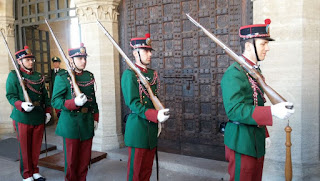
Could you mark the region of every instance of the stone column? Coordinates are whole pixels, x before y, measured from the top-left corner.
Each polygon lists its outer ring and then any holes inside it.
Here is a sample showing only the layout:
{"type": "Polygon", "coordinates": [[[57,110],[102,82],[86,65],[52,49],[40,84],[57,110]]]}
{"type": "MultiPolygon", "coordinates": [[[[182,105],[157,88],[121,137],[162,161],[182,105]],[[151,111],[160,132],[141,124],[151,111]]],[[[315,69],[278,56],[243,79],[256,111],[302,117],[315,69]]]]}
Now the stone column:
{"type": "MultiPolygon", "coordinates": [[[[0,74],[0,108],[1,106],[0,113],[0,140],[1,138],[1,134],[5,134],[14,132],[10,115],[12,110],[12,106],[9,103],[6,98],[6,80],[8,76],[9,71],[13,68],[9,55],[1,37],[0,38],[0,55],[1,59],[0,74]]],[[[14,29],[13,6],[13,1],[8,0],[0,2],[0,29],[5,37],[13,57],[15,52],[14,29]]]]}
{"type": "Polygon", "coordinates": [[[75,3],[77,8],[76,13],[79,19],[79,23],[81,28],[81,33],[82,41],[87,48],[88,57],[87,70],[93,72],[96,80],[97,88],[96,95],[100,113],[99,128],[96,132],[93,142],[93,150],[105,151],[111,149],[115,149],[124,146],[122,131],[121,133],[121,106],[120,97],[121,93],[120,86],[120,65],[119,54],[104,34],[96,24],[96,18],[100,21],[114,38],[118,42],[119,35],[118,26],[118,13],[117,8],[121,0],[76,0],[75,3]]]}
{"type": "MultiPolygon", "coordinates": [[[[292,152],[293,180],[305,180],[312,179],[320,171],[319,152],[319,61],[320,19],[319,13],[320,5],[319,0],[300,1],[280,0],[255,0],[253,8],[254,14],[254,23],[263,23],[265,18],[271,18],[271,36],[277,41],[269,43],[270,47],[270,51],[262,65],[262,69],[268,84],[289,101],[294,103],[295,109],[295,113],[290,120],[292,143],[292,152]]],[[[274,119],[274,125],[269,128],[272,142],[271,148],[267,149],[264,171],[264,180],[284,180],[285,144],[285,133],[284,129],[288,121],[274,119]]]]}

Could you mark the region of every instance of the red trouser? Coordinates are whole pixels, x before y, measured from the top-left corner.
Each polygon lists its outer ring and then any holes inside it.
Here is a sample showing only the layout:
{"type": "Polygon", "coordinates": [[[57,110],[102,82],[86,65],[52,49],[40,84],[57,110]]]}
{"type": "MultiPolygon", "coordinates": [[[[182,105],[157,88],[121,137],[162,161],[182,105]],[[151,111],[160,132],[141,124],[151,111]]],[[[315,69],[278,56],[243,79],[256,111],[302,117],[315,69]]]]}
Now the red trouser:
{"type": "Polygon", "coordinates": [[[63,138],[64,143],[65,167],[65,175],[66,173],[65,180],[68,181],[85,181],[88,169],[88,166],[90,162],[91,158],[91,156],[92,138],[87,140],[81,141],[79,140],[81,139],[73,139],[63,138]]]}
{"type": "Polygon", "coordinates": [[[264,158],[264,157],[257,158],[239,153],[232,150],[225,146],[225,152],[226,160],[229,161],[228,170],[230,177],[230,181],[261,181],[262,177],[264,158]]]}
{"type": "Polygon", "coordinates": [[[39,173],[38,162],[41,148],[44,129],[44,125],[43,124],[35,126],[31,125],[29,125],[13,121],[13,126],[17,133],[17,137],[19,144],[20,166],[20,172],[22,176],[24,179],[30,177],[32,177],[34,173],[39,173]]]}
{"type": "Polygon", "coordinates": [[[128,147],[129,154],[128,161],[127,177],[127,181],[149,181],[152,173],[152,167],[156,148],[151,149],[136,148],[132,147],[128,147]]]}

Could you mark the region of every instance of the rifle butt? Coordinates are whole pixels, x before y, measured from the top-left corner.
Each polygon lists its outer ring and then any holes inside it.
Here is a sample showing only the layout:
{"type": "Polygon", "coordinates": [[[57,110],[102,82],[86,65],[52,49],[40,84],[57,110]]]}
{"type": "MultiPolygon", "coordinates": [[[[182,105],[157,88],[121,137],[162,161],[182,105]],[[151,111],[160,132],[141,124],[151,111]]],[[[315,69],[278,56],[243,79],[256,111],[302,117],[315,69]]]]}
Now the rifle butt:
{"type": "Polygon", "coordinates": [[[285,142],[286,148],[286,152],[285,169],[285,180],[287,181],[291,181],[292,179],[292,168],[291,151],[291,133],[292,129],[289,125],[285,128],[286,136],[286,144],[285,142]]]}

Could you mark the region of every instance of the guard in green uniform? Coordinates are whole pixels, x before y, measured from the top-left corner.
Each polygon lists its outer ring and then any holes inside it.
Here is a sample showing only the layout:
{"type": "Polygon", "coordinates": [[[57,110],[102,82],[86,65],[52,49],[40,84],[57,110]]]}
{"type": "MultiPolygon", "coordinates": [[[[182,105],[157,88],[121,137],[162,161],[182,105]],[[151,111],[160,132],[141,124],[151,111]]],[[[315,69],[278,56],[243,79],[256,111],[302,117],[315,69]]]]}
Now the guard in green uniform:
{"type": "Polygon", "coordinates": [[[70,58],[70,66],[74,68],[75,72],[76,81],[82,93],[81,95],[75,96],[71,79],[67,71],[61,72],[60,71],[56,77],[52,98],[52,105],[54,108],[62,110],[56,130],[56,134],[63,137],[65,160],[65,179],[69,181],[85,181],[91,156],[92,139],[94,135],[94,130],[98,128],[99,114],[98,106],[96,102],[95,92],[94,88],[95,80],[92,73],[84,70],[87,62],[87,56],[86,49],[82,43],[79,48],[69,49],[68,51],[70,58]]]}
{"type": "MultiPolygon", "coordinates": [[[[51,77],[50,92],[52,98],[52,93],[55,79],[56,75],[61,71],[65,72],[65,69],[61,69],[60,67],[61,61],[59,57],[53,56],[55,57],[52,57],[53,67],[53,69],[51,69],[50,79],[51,77]]],[[[58,118],[59,118],[60,114],[60,111],[62,111],[58,109],[54,109],[56,113],[58,118]]]]}
{"type": "MultiPolygon", "coordinates": [[[[148,181],[152,173],[152,169],[153,161],[157,145],[158,122],[164,122],[170,117],[164,114],[169,111],[169,109],[157,110],[154,107],[147,91],[133,70],[128,69],[123,72],[121,82],[121,86],[125,102],[132,112],[128,117],[126,124],[125,135],[124,141],[126,146],[128,146],[129,155],[128,160],[127,181],[148,181]]],[[[147,68],[151,61],[152,52],[150,34],[146,34],[145,37],[137,38],[132,38],[130,44],[133,48],[133,54],[135,58],[135,64],[140,70],[144,76],[148,79],[151,89],[156,96],[160,87],[158,73],[154,70],[147,68]]]]}
{"type": "Polygon", "coordinates": [[[13,119],[13,124],[16,131],[19,144],[20,160],[20,172],[24,181],[43,181],[46,179],[39,174],[38,162],[40,153],[44,129],[44,123],[46,124],[51,119],[50,110],[51,110],[49,98],[44,83],[44,77],[39,73],[33,70],[35,58],[27,46],[23,49],[15,53],[20,69],[21,75],[24,79],[28,95],[33,103],[25,102],[22,89],[21,87],[15,71],[11,71],[8,76],[6,84],[6,96],[9,102],[14,107],[10,117],[13,119]]]}
{"type": "MultiPolygon", "coordinates": [[[[230,175],[230,180],[243,181],[258,181],[262,179],[262,174],[265,151],[265,142],[270,143],[267,131],[266,126],[272,126],[273,122],[272,116],[276,116],[280,119],[286,119],[294,113],[294,109],[288,109],[285,107],[294,105],[288,102],[284,102],[269,106],[264,106],[265,101],[264,94],[254,78],[249,75],[236,61],[226,71],[222,79],[221,84],[224,106],[229,120],[225,129],[224,140],[226,152],[226,158],[229,162],[228,171],[230,175]]],[[[239,32],[241,48],[243,52],[242,56],[246,62],[256,68],[260,71],[258,63],[265,59],[266,54],[269,50],[269,41],[275,41],[270,37],[269,26],[271,22],[268,18],[264,24],[260,24],[244,26],[240,28],[239,32]]]]}

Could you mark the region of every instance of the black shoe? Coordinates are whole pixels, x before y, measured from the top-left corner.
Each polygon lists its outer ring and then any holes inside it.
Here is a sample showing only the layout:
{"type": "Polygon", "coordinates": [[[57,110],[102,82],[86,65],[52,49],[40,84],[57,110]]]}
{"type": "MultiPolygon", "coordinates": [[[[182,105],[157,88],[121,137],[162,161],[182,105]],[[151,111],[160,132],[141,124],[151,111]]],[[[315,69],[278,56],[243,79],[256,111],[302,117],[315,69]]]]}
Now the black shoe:
{"type": "Polygon", "coordinates": [[[46,181],[46,178],[42,177],[41,177],[37,179],[34,179],[34,181],[46,181]]]}

